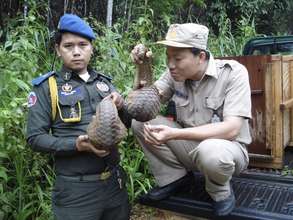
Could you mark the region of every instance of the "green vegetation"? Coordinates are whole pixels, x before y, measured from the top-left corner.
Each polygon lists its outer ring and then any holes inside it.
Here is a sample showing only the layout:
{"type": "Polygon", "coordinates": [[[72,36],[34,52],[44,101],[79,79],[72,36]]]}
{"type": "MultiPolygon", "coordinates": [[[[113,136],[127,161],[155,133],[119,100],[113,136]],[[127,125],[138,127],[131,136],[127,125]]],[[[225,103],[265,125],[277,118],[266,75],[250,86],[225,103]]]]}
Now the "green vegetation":
{"type": "MultiPolygon", "coordinates": [[[[52,163],[52,158],[48,155],[42,155],[32,152],[25,142],[25,125],[27,109],[26,98],[31,88],[30,81],[35,77],[50,70],[53,63],[54,57],[50,43],[52,33],[48,30],[46,22],[39,9],[33,1],[27,1],[32,5],[24,21],[22,13],[7,22],[6,30],[0,31],[0,39],[5,39],[0,46],[0,131],[0,219],[15,219],[19,220],[32,219],[51,219],[50,193],[54,177],[52,163]]],[[[217,31],[211,31],[210,48],[215,56],[240,55],[245,41],[257,34],[255,21],[260,18],[255,16],[256,11],[248,15],[243,9],[241,16],[232,21],[226,9],[221,12],[208,11],[208,6],[215,11],[215,7],[211,1],[198,0],[194,1],[143,1],[129,1],[134,4],[132,8],[131,20],[122,17],[118,19],[111,29],[96,21],[92,16],[88,18],[99,33],[99,37],[95,42],[95,55],[92,61],[92,66],[97,69],[114,78],[114,83],[124,96],[130,91],[135,68],[130,59],[129,54],[135,44],[142,42],[152,49],[154,56],[154,71],[157,78],[165,68],[165,59],[164,48],[153,44],[156,40],[162,37],[170,23],[176,22],[197,21],[198,19],[194,13],[206,11],[205,23],[209,26],[217,22],[217,31]],[[179,10],[179,14],[174,13],[175,9],[179,10]]],[[[134,202],[138,195],[148,190],[155,182],[149,172],[143,153],[130,132],[120,146],[122,164],[128,175],[128,189],[130,201],[134,202]]],[[[235,3],[238,8],[252,6],[248,5],[241,6],[239,1],[228,1],[235,3]]],[[[215,1],[222,7],[227,6],[223,1],[215,1]]],[[[54,67],[58,69],[58,62],[54,67]]]]}

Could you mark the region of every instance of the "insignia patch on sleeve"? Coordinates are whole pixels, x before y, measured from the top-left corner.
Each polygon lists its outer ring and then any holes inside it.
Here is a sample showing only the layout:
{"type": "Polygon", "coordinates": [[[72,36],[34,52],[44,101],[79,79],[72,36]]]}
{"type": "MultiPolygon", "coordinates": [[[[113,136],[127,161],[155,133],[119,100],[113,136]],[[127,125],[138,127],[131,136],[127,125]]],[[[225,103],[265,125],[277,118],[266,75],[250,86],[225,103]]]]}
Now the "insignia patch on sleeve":
{"type": "Polygon", "coordinates": [[[36,92],[30,92],[28,96],[28,107],[31,107],[35,105],[37,101],[37,97],[35,93],[36,92]]]}
{"type": "Polygon", "coordinates": [[[109,90],[109,86],[105,83],[100,81],[96,83],[96,85],[97,89],[98,89],[103,92],[108,92],[109,90]]]}

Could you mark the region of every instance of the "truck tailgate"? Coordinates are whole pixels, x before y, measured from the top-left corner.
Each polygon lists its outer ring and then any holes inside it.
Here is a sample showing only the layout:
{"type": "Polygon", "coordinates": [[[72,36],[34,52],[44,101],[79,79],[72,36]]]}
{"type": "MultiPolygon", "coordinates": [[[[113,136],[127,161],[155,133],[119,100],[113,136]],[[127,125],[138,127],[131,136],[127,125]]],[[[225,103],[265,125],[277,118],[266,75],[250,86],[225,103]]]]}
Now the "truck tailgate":
{"type": "MultiPolygon", "coordinates": [[[[247,172],[238,177],[233,177],[232,184],[236,198],[236,207],[231,214],[231,215],[217,219],[238,219],[277,220],[293,220],[293,177],[284,177],[280,175],[270,174],[259,174],[256,172],[247,172]]],[[[181,190],[167,199],[159,201],[154,201],[149,199],[145,196],[141,196],[140,203],[146,205],[179,213],[190,216],[194,216],[203,217],[211,219],[215,219],[212,212],[211,199],[205,191],[204,188],[204,178],[200,173],[194,172],[194,184],[181,190]]]]}

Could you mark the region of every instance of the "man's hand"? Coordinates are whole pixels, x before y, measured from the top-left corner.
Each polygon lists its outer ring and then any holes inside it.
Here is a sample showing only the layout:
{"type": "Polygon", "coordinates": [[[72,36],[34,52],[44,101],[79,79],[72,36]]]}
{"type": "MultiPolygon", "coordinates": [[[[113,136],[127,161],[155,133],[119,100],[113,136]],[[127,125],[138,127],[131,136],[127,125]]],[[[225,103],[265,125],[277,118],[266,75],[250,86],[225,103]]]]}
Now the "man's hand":
{"type": "Polygon", "coordinates": [[[98,157],[102,157],[106,156],[110,153],[109,151],[101,150],[100,150],[96,148],[91,144],[89,140],[88,135],[80,135],[76,140],[76,147],[78,151],[82,151],[91,152],[95,153],[98,157]]]}
{"type": "Polygon", "coordinates": [[[124,102],[124,101],[123,97],[117,92],[112,92],[110,95],[110,97],[113,101],[119,111],[123,106],[124,102]]]}
{"type": "Polygon", "coordinates": [[[152,57],[152,52],[147,49],[143,44],[139,44],[135,46],[133,50],[132,50],[130,55],[132,60],[135,64],[143,64],[144,60],[148,59],[152,57]]]}
{"type": "Polygon", "coordinates": [[[173,139],[173,135],[176,131],[176,128],[169,127],[164,125],[150,125],[147,123],[144,124],[144,129],[145,141],[151,144],[155,145],[159,145],[163,144],[172,139],[173,139]]]}

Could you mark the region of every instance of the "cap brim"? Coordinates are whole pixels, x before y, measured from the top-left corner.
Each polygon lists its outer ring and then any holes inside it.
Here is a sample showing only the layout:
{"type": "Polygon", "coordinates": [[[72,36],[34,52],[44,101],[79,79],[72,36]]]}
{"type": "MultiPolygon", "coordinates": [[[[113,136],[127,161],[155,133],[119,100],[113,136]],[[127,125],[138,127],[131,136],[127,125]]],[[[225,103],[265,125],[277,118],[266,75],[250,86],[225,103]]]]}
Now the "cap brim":
{"type": "Polygon", "coordinates": [[[194,47],[194,46],[187,44],[176,42],[174,41],[165,40],[161,41],[157,41],[156,43],[158,44],[162,44],[168,46],[174,47],[185,48],[190,48],[194,47]]]}

